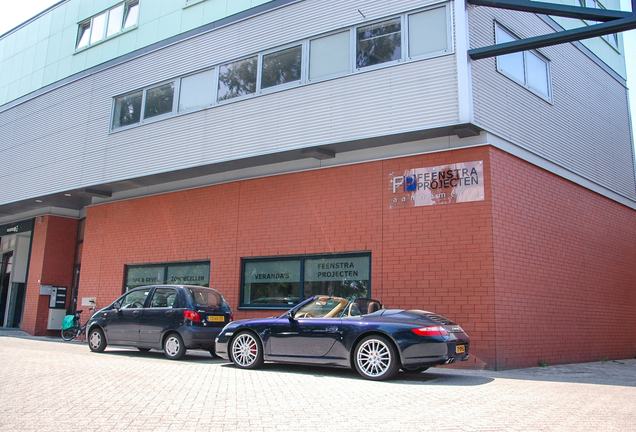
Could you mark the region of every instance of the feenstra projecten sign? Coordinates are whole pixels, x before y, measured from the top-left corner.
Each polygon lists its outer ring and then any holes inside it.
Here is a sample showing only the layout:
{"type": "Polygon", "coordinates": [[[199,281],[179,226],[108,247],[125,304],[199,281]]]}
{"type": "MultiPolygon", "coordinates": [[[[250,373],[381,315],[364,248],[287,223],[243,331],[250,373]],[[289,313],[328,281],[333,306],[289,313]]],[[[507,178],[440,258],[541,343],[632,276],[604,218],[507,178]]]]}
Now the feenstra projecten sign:
{"type": "Polygon", "coordinates": [[[484,190],[483,161],[476,161],[432,167],[408,169],[403,172],[394,172],[389,175],[390,209],[397,208],[479,201],[484,200],[484,190]]]}

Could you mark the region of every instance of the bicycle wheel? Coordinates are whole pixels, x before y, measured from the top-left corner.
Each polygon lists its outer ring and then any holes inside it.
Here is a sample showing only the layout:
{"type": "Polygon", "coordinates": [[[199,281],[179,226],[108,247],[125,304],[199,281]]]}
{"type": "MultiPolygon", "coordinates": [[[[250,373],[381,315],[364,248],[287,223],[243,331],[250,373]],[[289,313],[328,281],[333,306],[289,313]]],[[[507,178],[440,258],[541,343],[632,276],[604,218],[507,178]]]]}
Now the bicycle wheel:
{"type": "Polygon", "coordinates": [[[63,329],[61,331],[61,336],[64,341],[70,341],[75,338],[78,334],[79,330],[77,327],[71,327],[73,328],[63,329]]]}

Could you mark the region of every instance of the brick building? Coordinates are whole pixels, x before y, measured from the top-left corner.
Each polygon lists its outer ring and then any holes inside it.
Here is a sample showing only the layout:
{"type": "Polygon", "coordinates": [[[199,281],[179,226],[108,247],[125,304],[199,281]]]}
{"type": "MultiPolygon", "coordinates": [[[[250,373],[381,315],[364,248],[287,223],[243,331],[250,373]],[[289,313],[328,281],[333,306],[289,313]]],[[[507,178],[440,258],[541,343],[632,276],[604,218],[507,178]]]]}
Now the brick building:
{"type": "Polygon", "coordinates": [[[370,296],[390,307],[434,310],[459,322],[472,338],[470,367],[505,368],[636,356],[636,184],[621,35],[614,35],[476,61],[467,58],[467,49],[572,27],[576,21],[452,2],[340,2],[327,0],[227,2],[221,1],[105,1],[66,0],[1,37],[3,77],[0,81],[0,154],[6,162],[0,193],[0,247],[3,258],[3,325],[38,335],[55,334],[60,316],[93,300],[104,307],[129,288],[146,284],[185,282],[215,287],[225,295],[237,319],[278,314],[310,295],[325,290],[337,295],[370,296]],[[598,331],[608,318],[620,334],[598,331]],[[570,338],[555,337],[565,330],[570,338]]]}

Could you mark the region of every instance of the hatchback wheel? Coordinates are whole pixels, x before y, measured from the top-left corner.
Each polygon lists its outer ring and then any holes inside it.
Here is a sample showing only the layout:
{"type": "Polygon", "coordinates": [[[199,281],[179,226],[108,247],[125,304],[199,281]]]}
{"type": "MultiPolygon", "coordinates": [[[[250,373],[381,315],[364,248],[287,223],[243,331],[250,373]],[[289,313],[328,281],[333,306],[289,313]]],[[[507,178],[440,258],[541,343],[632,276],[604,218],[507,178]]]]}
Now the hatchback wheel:
{"type": "Polygon", "coordinates": [[[237,367],[247,369],[252,369],[260,367],[264,361],[263,359],[262,346],[259,339],[253,334],[249,332],[241,332],[232,340],[230,352],[231,359],[237,367]]]}
{"type": "Polygon", "coordinates": [[[185,354],[186,350],[182,337],[177,333],[172,333],[167,336],[164,342],[164,353],[167,358],[172,360],[176,360],[181,359],[185,354]]]}
{"type": "Polygon", "coordinates": [[[91,351],[100,353],[104,351],[107,344],[103,332],[100,328],[93,328],[89,333],[88,339],[89,347],[91,351]]]}
{"type": "Polygon", "coordinates": [[[361,376],[367,379],[374,380],[384,380],[389,379],[395,376],[399,369],[399,361],[397,353],[392,344],[385,338],[381,336],[368,336],[361,341],[357,346],[355,350],[355,365],[356,369],[361,376]]]}

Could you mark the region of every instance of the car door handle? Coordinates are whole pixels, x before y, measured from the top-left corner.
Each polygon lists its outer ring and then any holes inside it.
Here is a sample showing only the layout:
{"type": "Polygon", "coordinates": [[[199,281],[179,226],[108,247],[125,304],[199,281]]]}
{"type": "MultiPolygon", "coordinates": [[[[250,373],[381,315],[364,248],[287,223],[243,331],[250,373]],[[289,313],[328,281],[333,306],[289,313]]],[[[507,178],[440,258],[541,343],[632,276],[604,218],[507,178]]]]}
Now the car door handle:
{"type": "Polygon", "coordinates": [[[135,318],[136,317],[139,315],[139,311],[133,311],[132,314],[135,318]]]}
{"type": "Polygon", "coordinates": [[[336,326],[330,326],[325,329],[327,333],[337,333],[338,331],[338,327],[336,326]]]}
{"type": "Polygon", "coordinates": [[[171,310],[166,311],[165,313],[167,316],[171,316],[173,313],[173,311],[171,310]]]}

